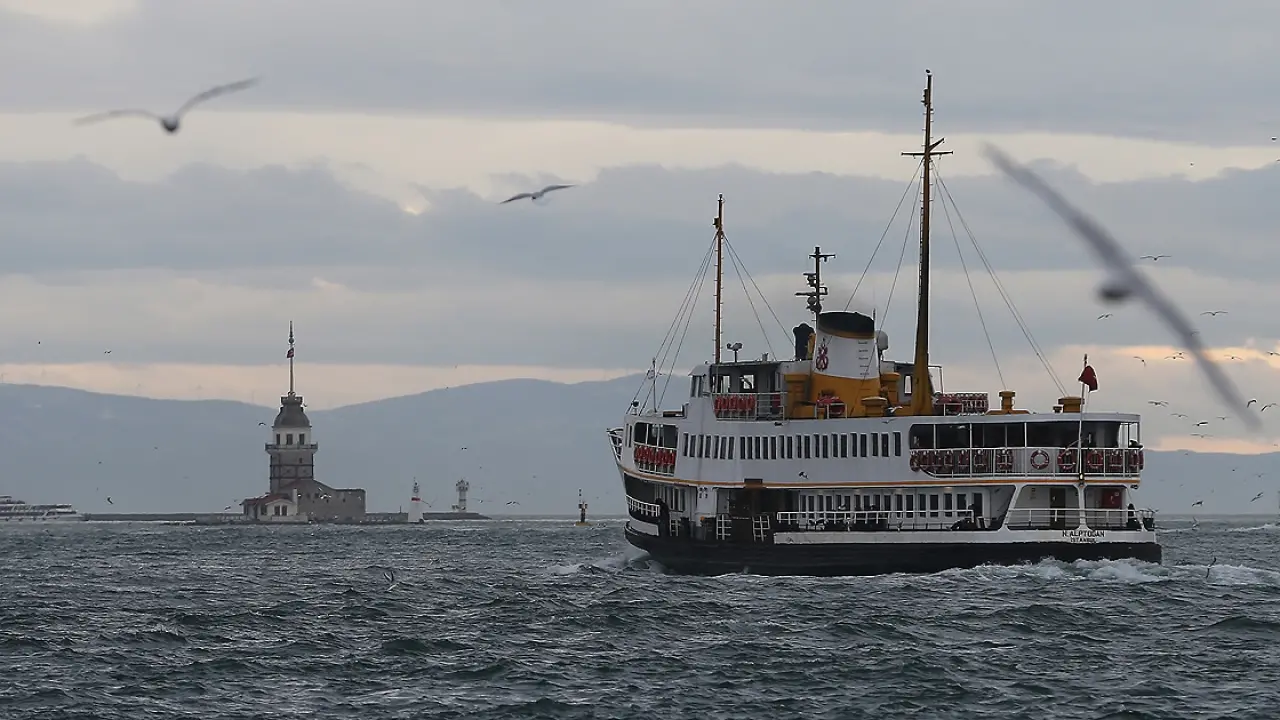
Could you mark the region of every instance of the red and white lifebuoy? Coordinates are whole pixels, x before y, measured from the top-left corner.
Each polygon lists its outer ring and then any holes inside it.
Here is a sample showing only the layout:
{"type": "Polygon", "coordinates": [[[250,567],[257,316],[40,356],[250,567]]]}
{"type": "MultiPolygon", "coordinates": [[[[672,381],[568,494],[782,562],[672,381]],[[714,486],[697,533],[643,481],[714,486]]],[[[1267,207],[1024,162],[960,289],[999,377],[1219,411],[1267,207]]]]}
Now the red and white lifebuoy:
{"type": "Polygon", "coordinates": [[[1033,469],[1038,470],[1043,470],[1048,467],[1050,458],[1047,452],[1042,449],[1037,449],[1030,454],[1030,464],[1033,469]]]}
{"type": "Polygon", "coordinates": [[[970,451],[962,449],[955,451],[955,464],[957,473],[968,474],[971,472],[970,457],[970,451]]]}
{"type": "Polygon", "coordinates": [[[910,453],[910,469],[914,472],[918,472],[920,469],[920,454],[914,451],[910,453]]]}
{"type": "Polygon", "coordinates": [[[1077,449],[1066,448],[1060,451],[1058,458],[1058,469],[1063,472],[1074,472],[1076,468],[1077,458],[1077,449]]]}
{"type": "Polygon", "coordinates": [[[1085,457],[1085,461],[1086,469],[1090,472],[1100,472],[1103,468],[1103,458],[1102,453],[1097,450],[1090,450],[1085,457]]]}

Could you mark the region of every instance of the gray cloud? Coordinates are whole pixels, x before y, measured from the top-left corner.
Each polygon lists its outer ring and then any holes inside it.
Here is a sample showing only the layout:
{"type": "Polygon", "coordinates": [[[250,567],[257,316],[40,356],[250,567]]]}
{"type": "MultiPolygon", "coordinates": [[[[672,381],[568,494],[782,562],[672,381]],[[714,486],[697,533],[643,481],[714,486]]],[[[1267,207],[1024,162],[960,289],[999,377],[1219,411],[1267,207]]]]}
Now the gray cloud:
{"type": "MultiPolygon", "coordinates": [[[[748,307],[732,267],[727,274],[728,339],[743,340],[753,354],[762,351],[757,310],[777,354],[787,352],[789,327],[808,318],[797,298],[813,244],[839,254],[830,266],[831,308],[843,306],[907,184],[819,174],[777,175],[736,167],[691,172],[634,166],[604,171],[598,181],[560,193],[546,206],[496,204],[464,190],[428,191],[433,211],[413,217],[387,201],[347,189],[323,170],[187,168],[156,184],[131,183],[86,162],[0,165],[0,214],[6,218],[0,261],[8,274],[0,281],[0,329],[9,362],[98,361],[103,347],[116,347],[115,360],[233,363],[276,362],[280,328],[291,318],[304,328],[309,359],[346,363],[529,364],[585,367],[643,367],[671,321],[709,243],[716,192],[725,192],[730,242],[763,288],[783,327],[762,306],[748,307]]],[[[1269,168],[1196,184],[1176,180],[1094,185],[1068,170],[1049,171],[1055,183],[1114,228],[1136,253],[1172,253],[1155,276],[1194,313],[1224,304],[1231,314],[1202,322],[1210,343],[1274,342],[1270,270],[1278,261],[1266,199],[1276,193],[1277,172],[1269,168]]],[[[1090,294],[1099,277],[1091,260],[1056,220],[1000,179],[955,177],[947,186],[1041,345],[1167,343],[1167,336],[1137,309],[1122,308],[1104,322],[1090,294]]],[[[938,360],[988,364],[989,353],[940,203],[935,208],[934,338],[938,360]]],[[[906,202],[878,254],[859,300],[878,304],[899,353],[907,352],[914,292],[915,210],[906,202]],[[904,240],[908,253],[890,306],[884,309],[904,240]]],[[[967,264],[996,349],[1003,354],[1027,352],[1028,346],[960,229],[967,264]]],[[[682,365],[710,355],[708,286],[690,330],[682,365]]]]}
{"type": "Polygon", "coordinates": [[[355,4],[326,0],[231,0],[193,5],[141,0],[137,11],[86,29],[0,13],[0,66],[23,69],[0,78],[0,100],[5,108],[76,108],[125,104],[175,105],[203,83],[263,72],[271,81],[260,89],[220,104],[277,108],[425,110],[447,112],[603,117],[670,122],[912,130],[919,118],[919,91],[925,66],[938,73],[939,122],[947,132],[1043,129],[1109,133],[1204,141],[1264,142],[1280,125],[1270,54],[1280,5],[1242,1],[1225,6],[1140,0],[1122,5],[1096,0],[1063,6],[995,0],[957,4],[930,2],[850,3],[833,0],[786,5],[760,0],[613,2],[570,0],[547,4],[484,0],[456,4],[377,0],[355,4]]]}

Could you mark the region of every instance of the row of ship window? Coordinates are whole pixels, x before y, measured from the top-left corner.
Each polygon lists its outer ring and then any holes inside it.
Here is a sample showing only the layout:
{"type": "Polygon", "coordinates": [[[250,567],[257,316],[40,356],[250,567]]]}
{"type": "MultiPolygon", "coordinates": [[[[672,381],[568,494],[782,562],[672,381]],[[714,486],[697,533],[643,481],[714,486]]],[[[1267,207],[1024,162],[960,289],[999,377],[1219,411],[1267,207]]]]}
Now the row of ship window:
{"type": "Polygon", "coordinates": [[[762,436],[727,436],[682,434],[681,453],[685,457],[756,460],[873,457],[897,457],[902,455],[902,433],[897,431],[882,433],[824,433],[808,435],[762,436]]]}
{"type": "Polygon", "coordinates": [[[938,493],[900,494],[894,493],[870,494],[801,494],[800,499],[801,512],[839,512],[843,511],[916,512],[928,511],[930,517],[938,517],[940,510],[945,517],[952,517],[954,512],[972,511],[975,515],[981,515],[982,495],[980,491],[971,493],[938,493]]]}

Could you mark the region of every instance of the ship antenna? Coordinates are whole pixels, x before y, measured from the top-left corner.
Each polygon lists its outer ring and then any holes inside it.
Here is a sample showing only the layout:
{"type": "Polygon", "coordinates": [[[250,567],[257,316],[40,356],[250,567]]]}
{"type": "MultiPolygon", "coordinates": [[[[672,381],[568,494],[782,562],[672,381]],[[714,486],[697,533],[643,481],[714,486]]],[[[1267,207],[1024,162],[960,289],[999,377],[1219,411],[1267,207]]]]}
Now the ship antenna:
{"type": "Polygon", "coordinates": [[[294,346],[295,343],[292,320],[289,324],[289,336],[288,341],[289,347],[288,354],[290,372],[289,385],[289,396],[295,396],[294,369],[294,357],[295,353],[294,346]]]}
{"type": "Polygon", "coordinates": [[[811,290],[794,294],[808,298],[807,303],[808,309],[817,317],[822,311],[822,297],[828,294],[828,288],[822,284],[821,275],[821,263],[836,256],[834,254],[821,252],[820,246],[815,246],[814,252],[809,257],[814,260],[814,272],[804,274],[811,290]]]}
{"type": "Polygon", "coordinates": [[[939,151],[935,149],[944,142],[944,138],[932,141],[932,74],[926,69],[926,85],[922,102],[925,107],[924,141],[923,150],[919,152],[902,152],[904,156],[921,157],[923,162],[919,265],[919,289],[915,355],[912,376],[911,415],[931,415],[933,411],[933,392],[929,372],[929,346],[930,226],[931,183],[932,157],[939,155],[953,154],[949,151],[939,151]]]}
{"type": "Polygon", "coordinates": [[[714,331],[715,338],[714,364],[718,365],[721,361],[722,317],[723,245],[725,241],[723,226],[724,195],[719,193],[717,215],[713,223],[716,230],[715,239],[716,265],[715,296],[714,331]]]}

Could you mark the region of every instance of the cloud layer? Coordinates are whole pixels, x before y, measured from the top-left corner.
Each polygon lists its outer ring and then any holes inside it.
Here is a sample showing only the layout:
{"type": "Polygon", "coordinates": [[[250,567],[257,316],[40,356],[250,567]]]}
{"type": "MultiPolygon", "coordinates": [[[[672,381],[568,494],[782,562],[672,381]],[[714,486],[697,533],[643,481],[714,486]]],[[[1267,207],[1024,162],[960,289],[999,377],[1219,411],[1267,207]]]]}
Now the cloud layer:
{"type": "MultiPolygon", "coordinates": [[[[85,161],[0,165],[0,211],[8,220],[0,253],[0,330],[16,380],[40,382],[32,373],[78,378],[77,386],[121,390],[121,373],[103,373],[95,385],[91,364],[109,360],[137,367],[178,365],[157,388],[190,381],[191,366],[279,366],[287,321],[297,322],[302,359],[341,366],[359,384],[360,366],[381,374],[360,399],[391,393],[385,366],[548,366],[616,372],[644,367],[658,349],[710,244],[716,193],[724,192],[730,245],[750,274],[739,277],[734,260],[726,268],[726,341],[742,341],[747,355],[790,353],[790,327],[809,318],[798,298],[814,244],[838,255],[827,267],[828,308],[851,306],[874,310],[891,337],[891,356],[910,357],[915,288],[916,194],[905,183],[818,174],[780,175],[733,166],[696,172],[634,166],[605,171],[598,181],[560,193],[544,205],[497,205],[464,190],[424,190],[431,209],[417,216],[384,199],[349,189],[320,169],[189,167],[158,183],[131,183],[85,161]]],[[[1047,410],[1059,393],[1004,302],[1011,300],[1067,390],[1072,390],[1082,353],[1090,352],[1107,389],[1098,399],[1112,408],[1149,410],[1155,432],[1187,438],[1196,430],[1167,413],[1218,415],[1189,362],[1169,359],[1168,334],[1138,307],[1102,307],[1092,298],[1100,274],[1078,244],[1054,219],[1001,180],[963,177],[949,181],[934,207],[933,360],[946,364],[948,387],[990,390],[1013,387],[1033,406],[1047,410]],[[1171,395],[1180,407],[1156,410],[1145,403],[1171,395]],[[956,212],[957,207],[984,253],[979,257],[956,212]],[[982,258],[1000,279],[1001,296],[982,258]]],[[[1279,396],[1277,329],[1270,309],[1280,298],[1268,271],[1277,261],[1265,199],[1274,194],[1278,171],[1268,168],[1207,182],[1157,181],[1096,185],[1067,170],[1048,170],[1055,183],[1114,228],[1135,252],[1173,255],[1146,267],[1175,296],[1251,397],[1279,396]]],[[[712,355],[710,283],[703,285],[678,357],[666,356],[678,373],[712,355]]],[[[408,371],[405,392],[432,386],[408,371]]],[[[237,376],[222,371],[205,386],[221,388],[237,376]]],[[[1239,435],[1228,426],[1217,437],[1239,435]]]]}
{"type": "Polygon", "coordinates": [[[1252,141],[1275,134],[1280,117],[1269,60],[1280,6],[1250,0],[1215,6],[1143,0],[1122,5],[1094,0],[1061,7],[997,0],[952,4],[922,0],[875,4],[826,1],[793,5],[751,0],[613,2],[605,5],[589,0],[536,4],[483,0],[456,4],[393,0],[232,0],[188,6],[161,0],[83,3],[82,23],[65,22],[70,11],[51,16],[42,0],[7,0],[0,15],[0,65],[25,69],[4,75],[0,106],[11,109],[81,109],[125,103],[175,107],[205,78],[208,84],[260,73],[271,77],[271,90],[226,100],[228,104],[271,108],[424,111],[452,114],[646,119],[656,122],[893,129],[918,116],[918,93],[924,67],[937,73],[951,131],[1049,130],[1229,142],[1252,141]]]}

